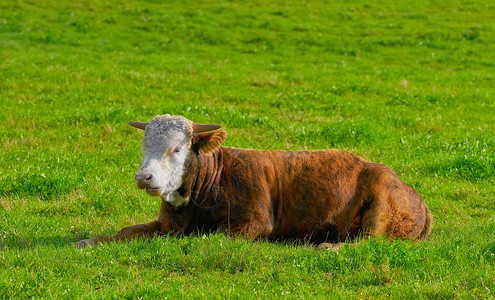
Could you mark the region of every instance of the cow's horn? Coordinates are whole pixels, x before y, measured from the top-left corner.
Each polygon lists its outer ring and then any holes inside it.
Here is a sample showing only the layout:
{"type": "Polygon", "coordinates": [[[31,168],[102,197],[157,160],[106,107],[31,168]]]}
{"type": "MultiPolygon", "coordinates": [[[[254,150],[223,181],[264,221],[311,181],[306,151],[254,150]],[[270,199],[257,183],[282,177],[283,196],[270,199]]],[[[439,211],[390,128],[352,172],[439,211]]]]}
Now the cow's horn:
{"type": "Polygon", "coordinates": [[[216,130],[222,127],[222,125],[204,124],[197,123],[193,123],[193,131],[194,133],[198,133],[210,131],[216,130]]]}
{"type": "Polygon", "coordinates": [[[131,121],[127,123],[130,123],[128,124],[139,129],[145,130],[145,127],[150,123],[148,122],[137,122],[131,121]]]}

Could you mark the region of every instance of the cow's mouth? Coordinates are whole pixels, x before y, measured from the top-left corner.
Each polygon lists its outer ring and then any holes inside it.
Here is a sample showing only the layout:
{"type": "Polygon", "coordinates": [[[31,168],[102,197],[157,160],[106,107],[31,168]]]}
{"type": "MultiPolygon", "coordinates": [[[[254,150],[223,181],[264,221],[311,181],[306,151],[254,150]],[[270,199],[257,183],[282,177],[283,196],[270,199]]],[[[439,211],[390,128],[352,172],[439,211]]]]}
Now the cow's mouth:
{"type": "Polygon", "coordinates": [[[146,192],[148,195],[155,196],[160,196],[164,193],[164,189],[162,188],[146,188],[146,192]]]}

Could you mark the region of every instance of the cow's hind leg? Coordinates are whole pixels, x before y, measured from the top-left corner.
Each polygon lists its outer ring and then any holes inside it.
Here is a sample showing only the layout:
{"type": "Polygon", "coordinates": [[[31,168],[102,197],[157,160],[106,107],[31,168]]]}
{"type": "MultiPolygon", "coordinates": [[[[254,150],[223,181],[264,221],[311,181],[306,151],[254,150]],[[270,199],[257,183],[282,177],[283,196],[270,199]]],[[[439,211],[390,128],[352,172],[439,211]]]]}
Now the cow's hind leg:
{"type": "Polygon", "coordinates": [[[387,235],[387,228],[390,221],[390,217],[391,213],[383,201],[374,197],[369,197],[367,201],[364,205],[361,210],[361,238],[367,238],[372,236],[383,235],[387,235]]]}
{"type": "Polygon", "coordinates": [[[330,250],[335,252],[339,251],[342,247],[343,246],[347,244],[342,242],[340,243],[329,243],[325,242],[323,243],[318,244],[317,249],[320,250],[330,250]]]}
{"type": "Polygon", "coordinates": [[[390,186],[381,187],[380,191],[376,191],[369,196],[362,209],[361,234],[364,237],[383,235],[390,238],[398,238],[413,239],[418,238],[424,230],[428,212],[425,204],[416,192],[404,183],[401,182],[390,186]]]}
{"type": "Polygon", "coordinates": [[[425,204],[417,192],[412,188],[400,180],[398,176],[389,168],[383,165],[375,164],[370,164],[360,175],[359,181],[361,185],[367,187],[359,198],[361,199],[359,212],[361,221],[361,236],[366,237],[371,236],[384,235],[390,238],[399,238],[414,239],[419,237],[422,232],[424,236],[428,235],[431,222],[427,221],[428,212],[425,204]]]}
{"type": "MultiPolygon", "coordinates": [[[[378,236],[383,235],[390,236],[386,228],[390,222],[390,213],[386,206],[386,203],[382,203],[382,201],[376,199],[375,197],[369,196],[365,200],[363,205],[356,216],[352,226],[359,226],[353,234],[348,236],[349,238],[353,240],[352,245],[357,245],[362,241],[374,236],[378,236]],[[356,240],[354,239],[361,236],[361,240],[356,240]]],[[[330,243],[324,242],[317,246],[317,250],[330,250],[336,252],[340,250],[346,243],[341,242],[339,243],[330,243]]]]}
{"type": "Polygon", "coordinates": [[[133,239],[140,238],[147,238],[151,237],[156,234],[162,235],[166,233],[164,229],[162,224],[157,220],[146,224],[143,224],[126,227],[119,231],[116,235],[107,237],[105,236],[99,236],[92,238],[79,241],[73,244],[81,248],[87,246],[91,246],[100,243],[106,243],[116,241],[120,241],[133,239]]]}

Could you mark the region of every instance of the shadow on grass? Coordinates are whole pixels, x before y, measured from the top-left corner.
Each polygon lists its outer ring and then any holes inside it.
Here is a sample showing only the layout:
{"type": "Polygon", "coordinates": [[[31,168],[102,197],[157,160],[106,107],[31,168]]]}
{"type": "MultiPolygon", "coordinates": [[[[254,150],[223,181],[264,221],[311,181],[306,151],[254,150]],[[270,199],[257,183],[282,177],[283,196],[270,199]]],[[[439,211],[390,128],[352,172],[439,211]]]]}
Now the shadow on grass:
{"type": "Polygon", "coordinates": [[[9,197],[17,196],[24,197],[35,196],[42,200],[50,200],[56,197],[69,192],[74,189],[74,182],[55,178],[48,178],[44,175],[33,174],[33,175],[22,177],[15,181],[11,181],[6,185],[0,187],[0,196],[9,197]]]}
{"type": "Polygon", "coordinates": [[[28,237],[24,238],[16,237],[8,237],[4,241],[0,241],[0,250],[17,249],[32,249],[41,246],[55,247],[59,248],[66,247],[74,242],[74,238],[69,236],[46,236],[44,237],[28,237]]]}

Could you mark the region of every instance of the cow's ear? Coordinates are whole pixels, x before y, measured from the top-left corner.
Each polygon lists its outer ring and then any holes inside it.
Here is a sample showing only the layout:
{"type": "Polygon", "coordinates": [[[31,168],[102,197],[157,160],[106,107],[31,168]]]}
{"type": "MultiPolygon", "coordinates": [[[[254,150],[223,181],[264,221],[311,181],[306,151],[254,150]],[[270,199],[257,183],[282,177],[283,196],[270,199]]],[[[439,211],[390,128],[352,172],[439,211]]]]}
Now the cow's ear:
{"type": "Polygon", "coordinates": [[[212,152],[218,148],[224,141],[226,138],[228,132],[221,130],[219,131],[207,132],[194,134],[193,141],[192,149],[198,154],[207,154],[212,152]]]}

